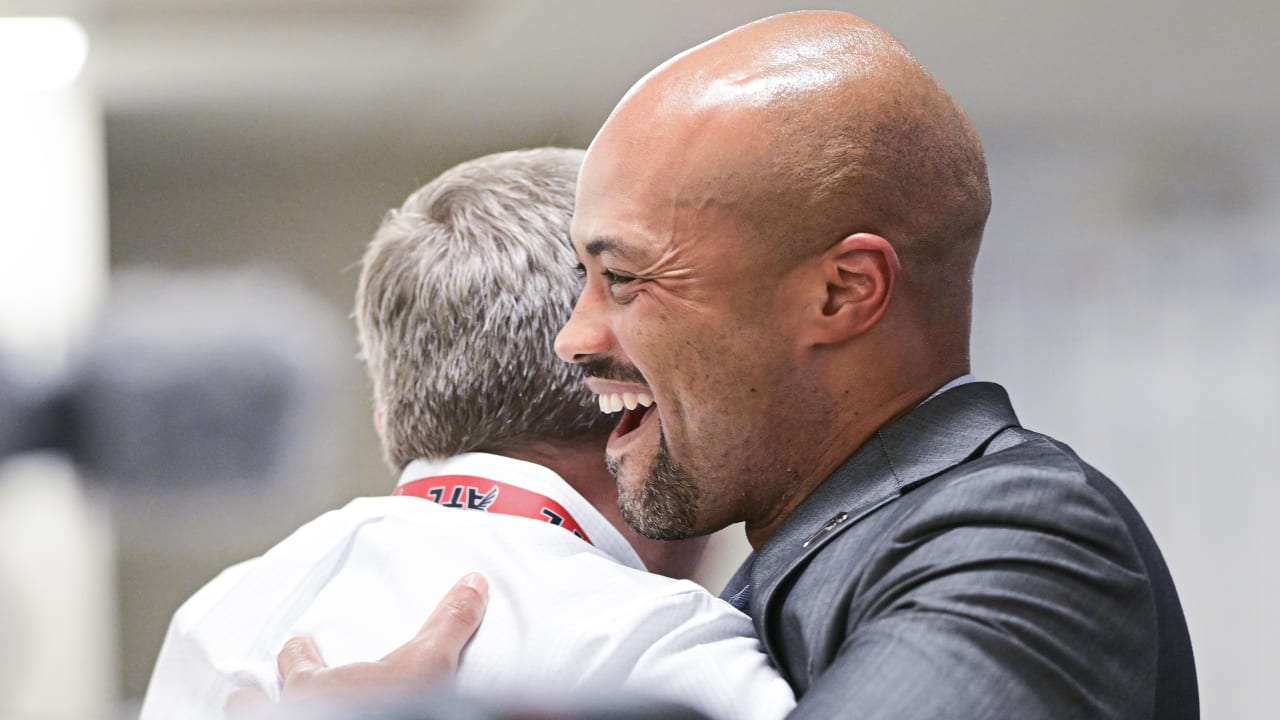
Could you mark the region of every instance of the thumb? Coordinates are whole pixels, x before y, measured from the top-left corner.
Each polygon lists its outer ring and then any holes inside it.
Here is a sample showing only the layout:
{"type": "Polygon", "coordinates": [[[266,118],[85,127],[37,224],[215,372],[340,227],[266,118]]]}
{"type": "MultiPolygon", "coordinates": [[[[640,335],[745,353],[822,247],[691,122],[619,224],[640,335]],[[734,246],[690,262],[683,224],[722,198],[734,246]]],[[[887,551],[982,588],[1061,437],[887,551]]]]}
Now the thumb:
{"type": "Polygon", "coordinates": [[[457,582],[445,595],[412,639],[407,643],[383,658],[383,663],[414,670],[414,674],[423,680],[439,679],[443,675],[455,674],[461,653],[480,625],[487,607],[489,587],[485,578],[477,573],[470,573],[457,582]]]}

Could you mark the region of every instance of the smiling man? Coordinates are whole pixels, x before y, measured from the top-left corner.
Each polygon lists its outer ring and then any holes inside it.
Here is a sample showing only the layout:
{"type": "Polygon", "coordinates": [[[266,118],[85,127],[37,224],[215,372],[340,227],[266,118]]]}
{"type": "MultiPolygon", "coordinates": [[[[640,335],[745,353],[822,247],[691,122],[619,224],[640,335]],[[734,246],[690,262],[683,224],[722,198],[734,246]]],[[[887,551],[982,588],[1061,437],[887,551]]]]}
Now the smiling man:
{"type": "Polygon", "coordinates": [[[626,409],[607,447],[627,523],[650,538],[681,539],[743,521],[755,553],[724,593],[748,609],[767,650],[801,697],[795,717],[1196,717],[1195,669],[1177,594],[1150,532],[1116,486],[1057,441],[1020,427],[1003,389],[968,375],[973,269],[991,201],[980,140],[960,108],[893,36],[846,13],[813,12],[778,16],[738,29],[672,59],[635,85],[600,130],[584,161],[571,233],[587,281],[574,313],[556,342],[561,359],[583,364],[603,408],[626,409]]]}
{"type": "Polygon", "coordinates": [[[580,176],[571,236],[586,280],[574,313],[555,343],[561,359],[582,364],[605,412],[623,412],[606,448],[626,522],[649,538],[682,539],[743,521],[754,552],[723,594],[748,611],[767,650],[799,696],[794,718],[1198,718],[1195,667],[1177,592],[1151,533],[1117,487],[1064,444],[1020,426],[1004,389],[968,374],[973,272],[991,200],[981,142],[961,109],[894,37],[857,17],[832,11],[780,15],[737,29],[671,59],[637,83],[615,109],[589,148],[580,176]]]}

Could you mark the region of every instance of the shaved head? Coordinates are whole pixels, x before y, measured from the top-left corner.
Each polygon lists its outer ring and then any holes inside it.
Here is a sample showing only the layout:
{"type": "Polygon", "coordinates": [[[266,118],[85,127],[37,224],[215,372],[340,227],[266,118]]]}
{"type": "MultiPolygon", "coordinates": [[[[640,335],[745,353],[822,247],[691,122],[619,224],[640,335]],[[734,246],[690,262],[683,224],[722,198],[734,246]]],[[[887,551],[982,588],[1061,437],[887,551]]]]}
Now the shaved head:
{"type": "Polygon", "coordinates": [[[764,243],[774,261],[790,262],[823,250],[851,233],[870,231],[891,241],[903,264],[901,293],[967,331],[973,267],[991,201],[982,146],[964,112],[897,40],[882,29],[850,14],[835,12],[800,12],[775,16],[741,27],[673,58],[642,79],[622,101],[598,136],[595,146],[623,146],[669,189],[678,206],[720,210],[743,234],[764,243]]]}

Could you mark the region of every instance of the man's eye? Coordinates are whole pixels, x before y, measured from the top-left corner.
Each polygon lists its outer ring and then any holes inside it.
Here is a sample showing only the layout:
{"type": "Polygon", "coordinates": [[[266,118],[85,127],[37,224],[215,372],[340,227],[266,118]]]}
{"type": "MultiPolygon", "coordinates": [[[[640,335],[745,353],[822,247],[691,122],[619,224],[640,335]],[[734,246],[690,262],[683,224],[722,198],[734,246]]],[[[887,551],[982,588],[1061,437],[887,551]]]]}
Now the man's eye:
{"type": "Polygon", "coordinates": [[[577,263],[574,268],[575,275],[580,279],[585,279],[586,275],[586,269],[583,263],[577,263]]]}
{"type": "Polygon", "coordinates": [[[619,274],[607,269],[602,271],[602,274],[606,281],[610,285],[619,285],[627,283],[637,279],[633,277],[619,274]]]}

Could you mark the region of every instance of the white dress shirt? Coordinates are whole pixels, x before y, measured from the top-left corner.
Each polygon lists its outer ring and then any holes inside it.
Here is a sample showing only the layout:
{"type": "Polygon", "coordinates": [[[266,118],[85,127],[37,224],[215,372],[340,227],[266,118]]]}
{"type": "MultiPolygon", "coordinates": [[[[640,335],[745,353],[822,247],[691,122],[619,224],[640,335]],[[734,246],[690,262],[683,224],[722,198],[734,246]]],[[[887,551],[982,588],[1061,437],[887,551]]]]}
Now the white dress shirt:
{"type": "Polygon", "coordinates": [[[467,572],[483,572],[492,588],[485,620],[464,652],[456,683],[461,693],[522,695],[618,687],[682,703],[715,718],[781,718],[794,706],[793,694],[761,650],[748,618],[694,583],[648,574],[633,549],[606,519],[549,468],[494,454],[470,453],[437,463],[411,462],[400,478],[398,493],[422,478],[459,475],[496,481],[471,492],[471,506],[496,508],[504,487],[508,498],[546,496],[546,521],[486,511],[458,509],[413,496],[360,498],[307,524],[260,557],[228,568],[193,596],[174,615],[141,711],[141,720],[221,718],[224,701],[236,687],[257,686],[276,699],[281,691],[275,656],[288,637],[311,635],[329,666],[378,659],[410,638],[448,588],[467,572]],[[561,528],[549,520],[568,514],[561,528]]]}

